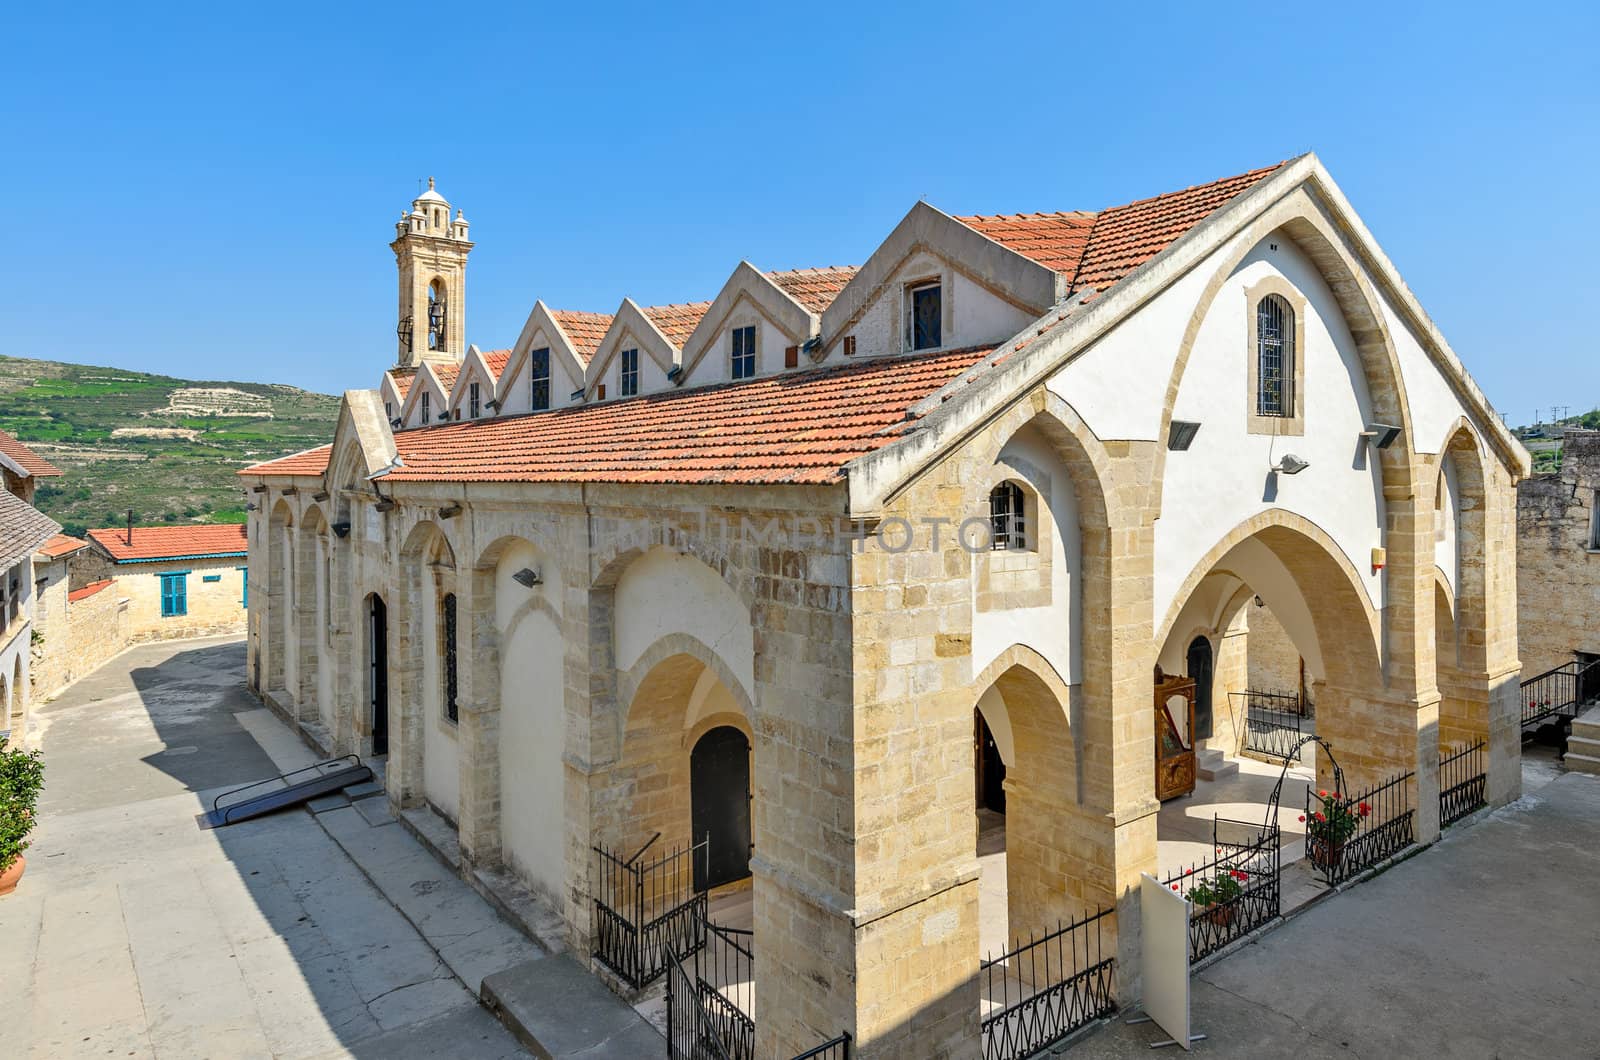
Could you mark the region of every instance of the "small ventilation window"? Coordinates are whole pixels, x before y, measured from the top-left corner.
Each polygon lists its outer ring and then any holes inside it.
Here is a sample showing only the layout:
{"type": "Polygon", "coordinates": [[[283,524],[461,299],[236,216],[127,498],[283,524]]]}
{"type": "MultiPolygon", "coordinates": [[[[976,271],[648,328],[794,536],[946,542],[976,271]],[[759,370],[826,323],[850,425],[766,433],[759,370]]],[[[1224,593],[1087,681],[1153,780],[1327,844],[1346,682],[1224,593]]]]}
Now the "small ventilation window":
{"type": "Polygon", "coordinates": [[[991,549],[997,551],[1018,551],[1026,549],[1025,494],[1016,483],[1006,482],[995,486],[990,495],[991,535],[991,549]]]}
{"type": "Polygon", "coordinates": [[[636,348],[621,350],[620,357],[621,361],[620,374],[620,395],[624,397],[637,395],[638,391],[639,372],[638,363],[638,352],[636,348]]]}
{"type": "Polygon", "coordinates": [[[913,350],[933,349],[942,346],[942,291],[940,282],[931,282],[908,288],[906,297],[907,335],[907,346],[913,350]]]}
{"type": "Polygon", "coordinates": [[[420,401],[420,409],[422,424],[427,425],[430,421],[430,402],[431,394],[425,391],[421,396],[420,401]]]}
{"type": "Polygon", "coordinates": [[[474,382],[469,385],[469,416],[473,419],[479,418],[481,410],[480,395],[480,383],[474,382]]]}
{"type": "Polygon", "coordinates": [[[548,348],[540,348],[531,351],[529,357],[531,388],[531,410],[536,411],[548,410],[550,406],[550,365],[548,348]]]}

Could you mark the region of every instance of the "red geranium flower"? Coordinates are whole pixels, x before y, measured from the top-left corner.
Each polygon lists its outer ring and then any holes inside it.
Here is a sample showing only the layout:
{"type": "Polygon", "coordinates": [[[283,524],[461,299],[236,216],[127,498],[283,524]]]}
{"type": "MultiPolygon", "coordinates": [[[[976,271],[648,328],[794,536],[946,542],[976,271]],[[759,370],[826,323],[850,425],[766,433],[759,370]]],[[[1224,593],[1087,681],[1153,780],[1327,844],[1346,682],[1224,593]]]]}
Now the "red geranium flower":
{"type": "Polygon", "coordinates": [[[1172,890],[1177,892],[1179,889],[1179,885],[1175,883],[1170,885],[1172,890]]]}
{"type": "Polygon", "coordinates": [[[1304,814],[1298,816],[1298,822],[1305,822],[1306,818],[1304,814]]]}
{"type": "Polygon", "coordinates": [[[1361,802],[1358,806],[1358,812],[1361,817],[1366,817],[1370,815],[1371,809],[1369,805],[1365,802],[1361,802]]]}
{"type": "Polygon", "coordinates": [[[1325,822],[1326,820],[1325,814],[1321,811],[1317,811],[1315,814],[1315,817],[1318,822],[1325,822]]]}
{"type": "Polygon", "coordinates": [[[1319,796],[1325,798],[1328,796],[1328,792],[1325,790],[1319,790],[1319,796]]]}

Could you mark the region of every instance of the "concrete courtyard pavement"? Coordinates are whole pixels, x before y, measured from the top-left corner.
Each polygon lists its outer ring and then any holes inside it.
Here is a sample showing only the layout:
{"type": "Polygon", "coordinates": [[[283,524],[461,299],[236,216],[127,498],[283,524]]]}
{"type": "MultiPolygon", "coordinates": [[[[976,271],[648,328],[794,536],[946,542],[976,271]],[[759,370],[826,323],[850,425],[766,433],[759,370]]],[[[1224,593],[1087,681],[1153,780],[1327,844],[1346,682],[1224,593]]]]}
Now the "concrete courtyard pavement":
{"type": "MultiPolygon", "coordinates": [[[[235,639],[147,645],[122,655],[38,710],[48,781],[25,877],[15,894],[0,901],[0,960],[8,1018],[2,1053],[8,1057],[514,1057],[527,1055],[461,978],[527,959],[534,948],[486,910],[457,904],[435,938],[426,914],[393,905],[310,812],[296,810],[214,831],[200,831],[194,817],[209,794],[280,772],[304,748],[243,689],[244,643],[235,639]]],[[[397,890],[411,890],[418,868],[404,857],[401,827],[370,827],[386,851],[397,890]]],[[[428,876],[416,897],[421,902],[448,883],[428,876]]],[[[365,802],[386,813],[381,797],[365,802]]]]}
{"type": "MultiPolygon", "coordinates": [[[[1193,1046],[1193,1054],[1233,1058],[1543,1057],[1600,1058],[1600,1011],[1594,999],[1600,975],[1600,779],[1580,774],[1556,775],[1537,751],[1529,791],[1515,804],[1449,829],[1441,841],[1371,880],[1324,899],[1234,953],[1200,970],[1192,979],[1192,1031],[1209,1037],[1193,1046]]],[[[1068,1055],[1087,1057],[1149,1057],[1152,1042],[1168,1037],[1152,1025],[1125,1026],[1125,1013],[1074,1046],[1068,1055]]]]}

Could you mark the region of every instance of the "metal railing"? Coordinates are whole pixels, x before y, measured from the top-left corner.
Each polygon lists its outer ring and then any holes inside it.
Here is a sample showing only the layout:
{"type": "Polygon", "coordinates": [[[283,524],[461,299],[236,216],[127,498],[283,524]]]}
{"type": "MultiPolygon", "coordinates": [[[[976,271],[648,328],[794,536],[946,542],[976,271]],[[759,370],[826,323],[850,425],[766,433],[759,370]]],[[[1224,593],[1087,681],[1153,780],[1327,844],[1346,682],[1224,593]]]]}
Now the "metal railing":
{"type": "Polygon", "coordinates": [[[1486,804],[1486,743],[1481,740],[1473,744],[1441,756],[1439,778],[1441,827],[1446,827],[1462,819],[1486,804]]]}
{"type": "Polygon", "coordinates": [[[1307,857],[1329,885],[1338,884],[1381,862],[1414,843],[1414,809],[1409,786],[1415,775],[1409,771],[1369,789],[1354,794],[1306,790],[1307,857]]]}
{"type": "Polygon", "coordinates": [[[1245,726],[1245,749],[1276,759],[1286,759],[1309,728],[1310,703],[1298,694],[1257,690],[1229,693],[1231,699],[1243,702],[1245,726]]]}
{"type": "Polygon", "coordinates": [[[651,861],[640,860],[659,836],[659,832],[626,860],[600,844],[592,848],[596,856],[596,890],[593,907],[593,955],[631,987],[640,988],[666,973],[670,956],[685,957],[703,946],[707,895],[694,890],[694,862],[708,855],[708,841],[677,849],[651,861]]]}
{"type": "Polygon", "coordinates": [[[850,1060],[852,1036],[847,1032],[842,1032],[840,1035],[805,1052],[796,1056],[792,1060],[850,1060]]]}
{"type": "Polygon", "coordinates": [[[1115,1009],[1113,994],[1114,950],[1108,954],[1102,944],[1102,931],[1109,908],[1055,930],[981,964],[984,1060],[1018,1060],[1028,1057],[1115,1009]]]}
{"type": "Polygon", "coordinates": [[[1521,682],[1522,703],[1521,724],[1525,727],[1537,724],[1553,716],[1575,716],[1585,700],[1600,692],[1600,662],[1583,665],[1573,660],[1521,682]]]}
{"type": "Polygon", "coordinates": [[[1215,858],[1167,876],[1164,884],[1191,901],[1189,932],[1190,961],[1197,961],[1259,929],[1281,914],[1280,866],[1280,832],[1278,827],[1214,818],[1213,835],[1215,858]]]}

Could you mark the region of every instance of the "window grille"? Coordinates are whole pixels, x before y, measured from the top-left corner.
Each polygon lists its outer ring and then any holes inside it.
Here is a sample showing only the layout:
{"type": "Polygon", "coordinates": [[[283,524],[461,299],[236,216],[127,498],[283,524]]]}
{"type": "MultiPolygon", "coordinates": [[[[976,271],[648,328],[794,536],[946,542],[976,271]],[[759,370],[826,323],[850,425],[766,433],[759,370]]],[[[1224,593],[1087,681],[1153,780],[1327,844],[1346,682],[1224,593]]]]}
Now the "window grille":
{"type": "Polygon", "coordinates": [[[908,293],[908,344],[912,350],[932,349],[942,345],[942,294],[940,283],[929,283],[911,289],[908,293]]]}
{"type": "Polygon", "coordinates": [[[1591,500],[1591,522],[1588,548],[1592,550],[1600,551],[1600,488],[1593,492],[1591,500]]]}
{"type": "Polygon", "coordinates": [[[161,574],[161,617],[179,617],[187,614],[186,597],[186,572],[161,574]]]}
{"type": "Polygon", "coordinates": [[[1279,295],[1268,295],[1257,304],[1257,351],[1258,367],[1257,416],[1293,417],[1295,413],[1294,380],[1294,317],[1292,308],[1279,295]]]}
{"type": "Polygon", "coordinates": [[[991,492],[990,498],[991,514],[991,549],[996,551],[1009,550],[1024,550],[1026,545],[1025,508],[1024,494],[1019,486],[1008,481],[997,486],[991,492]]]}
{"type": "Polygon", "coordinates": [[[480,383],[474,382],[469,385],[469,394],[470,418],[477,419],[480,415],[480,383]]]}
{"type": "Polygon", "coordinates": [[[444,651],[445,709],[448,719],[453,722],[458,721],[458,672],[456,639],[457,641],[457,611],[455,594],[449,593],[443,597],[442,604],[444,635],[444,651]]]}
{"type": "Polygon", "coordinates": [[[732,379],[739,380],[753,377],[756,371],[755,358],[755,326],[747,326],[732,329],[732,379]]]}
{"type": "Polygon", "coordinates": [[[636,395],[638,391],[638,350],[634,348],[621,351],[621,361],[620,396],[626,397],[636,395]]]}
{"type": "Polygon", "coordinates": [[[550,379],[549,348],[541,348],[530,351],[531,408],[534,412],[550,409],[550,379]]]}

